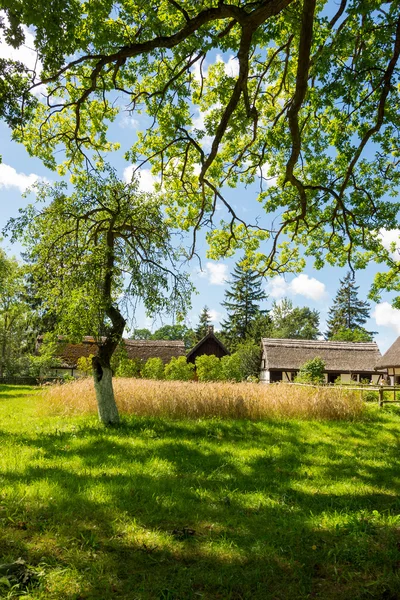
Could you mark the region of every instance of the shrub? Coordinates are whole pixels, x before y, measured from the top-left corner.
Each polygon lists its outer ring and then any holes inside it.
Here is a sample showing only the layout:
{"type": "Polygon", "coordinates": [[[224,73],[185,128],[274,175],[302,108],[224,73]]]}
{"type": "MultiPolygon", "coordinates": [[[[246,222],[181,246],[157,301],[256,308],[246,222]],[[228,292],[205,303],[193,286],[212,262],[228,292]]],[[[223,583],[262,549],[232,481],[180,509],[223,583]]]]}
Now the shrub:
{"type": "Polygon", "coordinates": [[[124,377],[137,378],[141,376],[141,373],[144,366],[144,362],[139,358],[130,359],[128,358],[122,358],[120,361],[115,373],[115,377],[124,377]]]}
{"type": "Polygon", "coordinates": [[[203,382],[210,381],[218,381],[223,379],[223,374],[220,359],[214,355],[202,355],[197,357],[195,361],[196,369],[197,376],[199,381],[203,382]]]}
{"type": "Polygon", "coordinates": [[[142,376],[147,379],[153,379],[157,380],[164,379],[164,364],[161,358],[149,358],[146,362],[142,370],[142,376]]]}
{"type": "Polygon", "coordinates": [[[92,373],[92,359],[94,355],[91,354],[87,357],[80,357],[77,361],[77,369],[81,372],[86,376],[90,376],[92,373]]]}
{"type": "Polygon", "coordinates": [[[194,365],[187,362],[186,357],[182,356],[177,358],[173,357],[169,363],[165,365],[164,373],[167,380],[171,380],[188,381],[193,379],[194,373],[194,365]]]}
{"type": "Polygon", "coordinates": [[[324,373],[325,369],[325,363],[321,358],[317,357],[308,361],[301,367],[297,376],[295,380],[296,382],[307,383],[320,384],[324,383],[325,379],[324,373]]]}
{"type": "Polygon", "coordinates": [[[241,379],[245,380],[251,377],[259,378],[261,361],[261,350],[260,346],[251,341],[239,345],[236,352],[239,358],[240,362],[241,379]]]}
{"type": "Polygon", "coordinates": [[[225,356],[221,359],[221,368],[223,379],[230,381],[234,381],[238,382],[242,380],[241,360],[239,355],[236,351],[234,354],[225,356]]]}

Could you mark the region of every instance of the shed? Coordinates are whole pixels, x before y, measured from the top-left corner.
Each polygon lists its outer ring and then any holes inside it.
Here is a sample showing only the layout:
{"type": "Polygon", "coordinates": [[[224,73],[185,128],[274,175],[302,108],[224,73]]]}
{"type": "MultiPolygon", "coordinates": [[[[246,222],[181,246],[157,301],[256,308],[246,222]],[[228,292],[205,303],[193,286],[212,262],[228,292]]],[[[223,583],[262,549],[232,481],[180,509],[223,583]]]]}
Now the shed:
{"type": "Polygon", "coordinates": [[[325,381],[332,384],[340,377],[341,381],[345,383],[367,380],[376,384],[383,375],[376,372],[375,367],[381,356],[378,346],[375,342],[343,342],[319,340],[303,340],[264,338],[261,342],[262,356],[260,381],[267,383],[281,381],[293,381],[299,370],[306,362],[317,357],[321,358],[325,363],[325,381]]]}
{"type": "Polygon", "coordinates": [[[209,326],[208,332],[187,354],[187,362],[194,363],[197,357],[203,355],[214,355],[220,358],[230,354],[229,352],[223,344],[215,335],[213,326],[209,326]]]}
{"type": "Polygon", "coordinates": [[[400,382],[400,338],[399,336],[386,352],[377,362],[376,366],[376,370],[381,370],[386,372],[389,376],[391,380],[391,385],[398,385],[400,382]]]}

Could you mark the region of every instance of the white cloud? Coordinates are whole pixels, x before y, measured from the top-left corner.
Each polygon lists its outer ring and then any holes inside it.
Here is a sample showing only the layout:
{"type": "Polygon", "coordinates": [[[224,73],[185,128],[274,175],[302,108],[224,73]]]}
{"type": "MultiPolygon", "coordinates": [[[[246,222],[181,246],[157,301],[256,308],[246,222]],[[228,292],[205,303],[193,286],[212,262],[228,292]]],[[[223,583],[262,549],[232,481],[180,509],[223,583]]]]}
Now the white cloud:
{"type": "Polygon", "coordinates": [[[0,188],[10,189],[14,187],[18,189],[22,193],[36,182],[40,180],[45,182],[45,178],[39,176],[33,173],[27,175],[21,172],[19,173],[12,167],[6,164],[2,163],[0,165],[0,188]]]}
{"type": "Polygon", "coordinates": [[[383,228],[379,230],[379,235],[382,244],[387,250],[391,252],[392,257],[396,260],[400,260],[400,229],[386,230],[383,228]],[[396,249],[392,252],[392,246],[394,243],[396,249]]]}
{"type": "Polygon", "coordinates": [[[269,283],[267,287],[267,291],[272,298],[281,298],[290,295],[297,295],[305,297],[315,301],[320,301],[327,297],[326,289],[324,284],[318,280],[305,274],[301,274],[294,278],[291,282],[287,282],[282,276],[273,278],[269,283]]]}
{"type": "Polygon", "coordinates": [[[228,268],[226,264],[220,263],[215,263],[207,262],[204,268],[198,272],[199,277],[208,278],[210,284],[217,285],[224,285],[228,277],[228,268]]]}
{"type": "MultiPolygon", "coordinates": [[[[12,60],[21,62],[30,70],[36,74],[35,81],[37,81],[42,71],[42,64],[35,49],[35,36],[31,33],[27,27],[23,25],[22,27],[25,38],[25,43],[16,49],[6,43],[2,29],[0,29],[0,58],[12,60]]],[[[32,91],[34,95],[39,96],[45,93],[46,89],[44,85],[40,85],[32,91]]],[[[10,23],[4,11],[0,11],[0,17],[4,20],[6,27],[10,23]]]]}
{"type": "Polygon", "coordinates": [[[223,318],[224,315],[220,312],[214,309],[210,309],[209,312],[210,318],[212,323],[215,324],[220,323],[220,322],[223,318]]]}
{"type": "Polygon", "coordinates": [[[124,129],[126,128],[129,129],[137,129],[139,125],[139,121],[130,116],[124,115],[119,121],[119,126],[124,129]]]}
{"type": "Polygon", "coordinates": [[[400,310],[394,308],[387,302],[382,302],[384,303],[377,304],[372,314],[375,319],[377,325],[380,326],[390,327],[394,329],[398,335],[400,332],[400,310]]]}
{"type": "Polygon", "coordinates": [[[226,62],[220,54],[217,54],[216,58],[216,62],[222,62],[224,65],[225,74],[231,77],[237,77],[239,74],[239,63],[238,58],[232,55],[229,56],[227,61],[226,62]]]}
{"type": "MultiPolygon", "coordinates": [[[[150,169],[141,169],[135,172],[139,179],[139,189],[144,192],[153,192],[154,190],[155,183],[160,182],[160,178],[153,175],[150,169]]],[[[137,168],[136,165],[130,165],[124,169],[123,176],[123,180],[128,183],[132,180],[133,171],[137,168]]]]}

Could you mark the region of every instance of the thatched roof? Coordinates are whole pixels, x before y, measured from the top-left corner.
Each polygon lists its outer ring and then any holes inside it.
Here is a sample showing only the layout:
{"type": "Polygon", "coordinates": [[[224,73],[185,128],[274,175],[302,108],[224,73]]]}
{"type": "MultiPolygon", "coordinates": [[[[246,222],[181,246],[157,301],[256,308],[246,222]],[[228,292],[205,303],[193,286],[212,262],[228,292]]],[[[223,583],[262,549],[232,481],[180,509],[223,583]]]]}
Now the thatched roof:
{"type": "Polygon", "coordinates": [[[376,369],[385,369],[391,367],[400,367],[400,337],[398,337],[383,356],[378,360],[376,365],[376,369]]]}
{"type": "Polygon", "coordinates": [[[381,355],[376,342],[361,343],[311,340],[304,340],[282,339],[262,338],[263,358],[266,362],[265,369],[288,370],[298,370],[308,361],[317,357],[325,361],[326,371],[342,373],[372,373],[381,355]]]}
{"type": "MultiPolygon", "coordinates": [[[[133,340],[123,339],[129,359],[139,358],[145,361],[149,358],[158,357],[162,359],[165,364],[173,357],[185,356],[185,351],[184,342],[181,340],[174,341],[166,340],[133,340]]],[[[82,357],[88,357],[97,353],[98,347],[94,338],[90,336],[85,336],[81,343],[73,344],[65,341],[64,336],[59,336],[60,349],[57,355],[61,360],[61,366],[67,368],[76,368],[78,359],[82,357]]],[[[42,343],[43,337],[39,336],[37,340],[38,346],[42,343]]]]}

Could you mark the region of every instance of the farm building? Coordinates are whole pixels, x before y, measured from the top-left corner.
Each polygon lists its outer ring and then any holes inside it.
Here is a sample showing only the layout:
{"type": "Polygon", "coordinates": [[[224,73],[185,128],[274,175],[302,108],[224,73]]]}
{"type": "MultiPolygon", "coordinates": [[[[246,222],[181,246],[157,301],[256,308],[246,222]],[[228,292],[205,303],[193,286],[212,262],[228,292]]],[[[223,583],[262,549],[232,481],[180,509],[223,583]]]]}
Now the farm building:
{"type": "Polygon", "coordinates": [[[224,356],[229,355],[229,351],[225,347],[221,341],[215,336],[213,326],[208,326],[208,332],[187,354],[187,361],[191,363],[195,363],[195,359],[199,356],[204,355],[214,355],[221,359],[224,356]]]}
{"type": "Polygon", "coordinates": [[[390,378],[391,385],[398,385],[400,382],[400,337],[398,337],[383,356],[378,360],[375,369],[385,371],[390,378]]]}
{"type": "Polygon", "coordinates": [[[277,381],[289,382],[293,381],[299,370],[306,362],[317,357],[321,358],[325,363],[326,370],[325,375],[325,383],[334,383],[339,377],[343,383],[358,382],[365,380],[374,383],[378,383],[383,375],[375,370],[375,366],[382,357],[376,342],[361,343],[311,340],[277,339],[265,338],[261,340],[262,357],[261,362],[260,381],[266,383],[279,382],[277,381]]]}
{"type": "MultiPolygon", "coordinates": [[[[185,351],[184,342],[180,340],[176,341],[164,340],[133,340],[123,339],[125,347],[129,359],[139,358],[145,362],[149,358],[157,357],[162,359],[165,365],[173,357],[185,356],[185,351]]],[[[52,368],[52,375],[63,375],[68,374],[76,377],[80,375],[76,365],[79,358],[96,354],[98,347],[94,338],[89,336],[85,336],[80,343],[74,344],[67,342],[60,335],[59,340],[60,348],[57,357],[60,361],[60,366],[52,368]]],[[[44,338],[40,336],[37,340],[37,351],[44,338]]]]}

